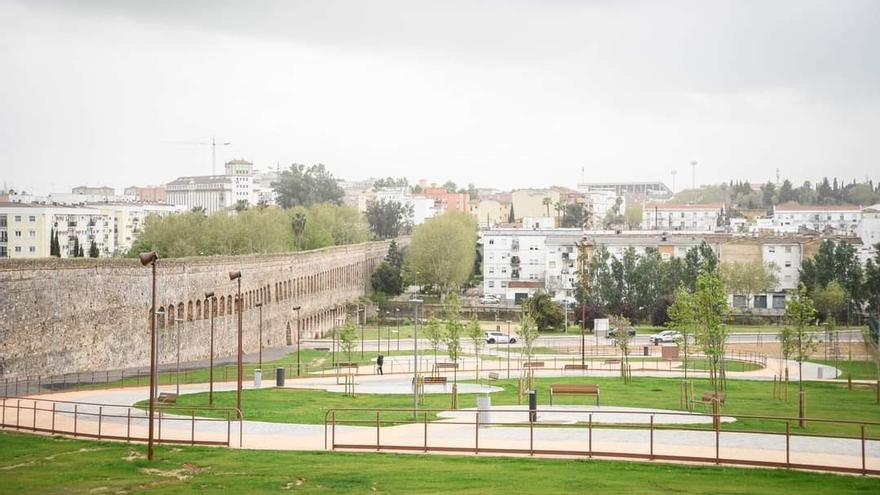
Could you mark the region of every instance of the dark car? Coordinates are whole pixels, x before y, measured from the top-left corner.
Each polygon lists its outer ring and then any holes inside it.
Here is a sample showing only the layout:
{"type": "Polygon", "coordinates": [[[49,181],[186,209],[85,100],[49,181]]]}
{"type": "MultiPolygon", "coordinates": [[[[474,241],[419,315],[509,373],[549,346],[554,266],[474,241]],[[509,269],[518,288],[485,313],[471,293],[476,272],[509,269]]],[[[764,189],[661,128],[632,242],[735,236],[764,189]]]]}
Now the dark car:
{"type": "MultiPolygon", "coordinates": [[[[615,338],[617,334],[617,329],[613,328],[612,328],[608,330],[606,337],[607,338],[615,338]]],[[[634,337],[636,334],[636,329],[633,327],[628,327],[627,329],[627,333],[630,337],[634,337]]]]}

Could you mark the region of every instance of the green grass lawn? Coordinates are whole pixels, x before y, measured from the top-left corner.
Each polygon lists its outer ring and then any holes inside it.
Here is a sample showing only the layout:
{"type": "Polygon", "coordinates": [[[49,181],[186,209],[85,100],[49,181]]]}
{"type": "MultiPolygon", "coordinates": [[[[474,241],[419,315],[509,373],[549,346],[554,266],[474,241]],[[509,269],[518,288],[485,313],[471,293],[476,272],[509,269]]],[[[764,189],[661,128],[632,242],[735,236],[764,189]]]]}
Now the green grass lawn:
{"type": "MultiPolygon", "coordinates": [[[[332,408],[408,409],[412,407],[412,397],[408,395],[393,395],[362,394],[355,397],[347,397],[341,394],[321,391],[281,389],[243,390],[243,407],[246,420],[319,424],[323,422],[325,410],[332,408]]],[[[548,404],[549,385],[553,383],[594,383],[600,385],[602,406],[624,406],[680,410],[679,399],[680,379],[636,377],[626,386],[618,377],[580,377],[536,378],[539,404],[548,404]]],[[[880,406],[875,403],[873,388],[859,388],[847,390],[845,384],[806,382],[807,416],[814,418],[880,422],[880,406]]],[[[772,398],[772,382],[729,380],[724,414],[735,416],[747,415],[783,417],[797,417],[797,382],[789,383],[789,402],[772,398]]],[[[792,432],[859,436],[859,426],[809,422],[803,430],[792,424],[792,432]]],[[[736,422],[724,425],[724,429],[784,432],[784,421],[740,418],[736,422]]],[[[505,389],[492,395],[492,405],[517,404],[516,380],[510,379],[491,383],[505,389]]],[[[426,394],[423,407],[430,409],[448,409],[451,405],[450,394],[426,394]]],[[[207,405],[207,393],[180,396],[178,406],[198,408],[207,405]]],[[[348,413],[337,414],[338,421],[375,421],[375,412],[348,413]]],[[[235,407],[235,392],[214,393],[215,407],[235,407]]],[[[564,396],[554,404],[593,404],[593,397],[564,396]]],[[[382,414],[382,419],[390,422],[409,419],[412,414],[404,412],[391,412],[382,414]]],[[[707,379],[695,379],[694,391],[698,397],[705,391],[712,390],[707,379]]],[[[475,407],[476,394],[459,394],[460,407],[475,407]]],[[[880,427],[867,427],[866,436],[880,439],[880,427]]],[[[697,412],[709,412],[704,406],[697,406],[697,412]]],[[[210,410],[200,414],[211,415],[210,410]]],[[[138,407],[147,406],[143,401],[138,407]]]]}
{"type": "Polygon", "coordinates": [[[717,495],[736,494],[872,494],[880,492],[880,481],[876,478],[777,470],[641,463],[618,461],[358,453],[258,451],[197,447],[157,447],[155,461],[145,460],[145,445],[84,441],[0,432],[0,494],[143,493],[159,494],[344,493],[423,493],[488,494],[634,493],[645,494],[688,493],[717,495]]]}
{"type": "Polygon", "coordinates": [[[843,372],[841,379],[846,379],[850,373],[853,379],[858,379],[877,380],[877,371],[876,364],[872,361],[855,361],[841,360],[837,361],[831,360],[821,360],[811,359],[810,361],[828,365],[835,366],[843,372]]]}

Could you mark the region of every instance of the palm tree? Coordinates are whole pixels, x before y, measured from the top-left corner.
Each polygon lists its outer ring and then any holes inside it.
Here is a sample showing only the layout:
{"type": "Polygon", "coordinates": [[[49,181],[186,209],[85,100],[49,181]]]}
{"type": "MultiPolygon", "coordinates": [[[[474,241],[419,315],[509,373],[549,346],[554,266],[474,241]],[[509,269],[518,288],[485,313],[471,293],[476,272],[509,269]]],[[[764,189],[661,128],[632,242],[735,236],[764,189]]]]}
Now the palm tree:
{"type": "Polygon", "coordinates": [[[548,197],[544,197],[546,198],[543,198],[542,203],[544,205],[546,209],[546,216],[550,216],[549,212],[549,208],[552,203],[552,199],[548,197]]]}

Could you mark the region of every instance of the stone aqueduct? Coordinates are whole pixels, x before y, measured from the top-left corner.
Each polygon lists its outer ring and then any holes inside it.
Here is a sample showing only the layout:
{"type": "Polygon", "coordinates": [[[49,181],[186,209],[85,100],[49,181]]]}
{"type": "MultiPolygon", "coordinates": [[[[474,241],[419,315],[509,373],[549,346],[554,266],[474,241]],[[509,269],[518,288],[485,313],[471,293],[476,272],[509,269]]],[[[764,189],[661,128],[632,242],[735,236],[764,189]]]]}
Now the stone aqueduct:
{"type": "MultiPolygon", "coordinates": [[[[344,311],[344,304],[367,294],[371,275],[387,253],[388,242],[374,242],[302,252],[270,255],[229,256],[159,260],[157,305],[166,315],[157,319],[160,363],[175,362],[179,335],[181,362],[209,358],[210,315],[214,314],[216,356],[234,355],[236,347],[235,282],[229,280],[228,271],[242,271],[243,326],[245,352],[257,351],[260,313],[257,303],[262,303],[263,346],[289,345],[297,340],[297,323],[302,338],[317,338],[333,327],[344,311]],[[205,298],[205,291],[214,291],[216,304],[205,298]],[[298,321],[292,307],[301,306],[298,321]]],[[[130,259],[40,259],[0,261],[0,377],[5,378],[149,366],[149,317],[151,270],[130,259]]]]}

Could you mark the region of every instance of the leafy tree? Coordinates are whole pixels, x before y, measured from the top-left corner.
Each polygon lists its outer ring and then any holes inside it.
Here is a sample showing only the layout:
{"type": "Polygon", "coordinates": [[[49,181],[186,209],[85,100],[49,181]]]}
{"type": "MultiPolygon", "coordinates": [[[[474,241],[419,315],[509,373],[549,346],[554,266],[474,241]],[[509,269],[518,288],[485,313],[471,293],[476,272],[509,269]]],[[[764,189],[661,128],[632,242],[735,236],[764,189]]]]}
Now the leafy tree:
{"type": "Polygon", "coordinates": [[[803,386],[803,379],[802,364],[816,349],[818,344],[813,333],[807,331],[808,326],[815,320],[816,314],[814,304],[808,294],[804,284],[800,284],[798,291],[786,302],[786,318],[793,327],[794,333],[794,359],[798,362],[799,372],[799,426],[804,427],[805,407],[805,392],[803,386]]]}
{"type": "Polygon", "coordinates": [[[385,258],[385,261],[399,269],[403,267],[403,254],[399,248],[396,240],[392,239],[389,245],[388,251],[385,258]]]}
{"type": "Polygon", "coordinates": [[[383,261],[375,272],[371,276],[371,285],[373,290],[391,296],[399,295],[402,291],[402,282],[400,269],[386,261],[383,261]]]}
{"type": "Polygon", "coordinates": [[[710,245],[704,241],[699,245],[691,248],[686,252],[684,263],[683,278],[688,288],[692,290],[695,288],[697,279],[700,274],[706,272],[715,272],[719,263],[718,256],[710,245]]]}
{"type": "Polygon", "coordinates": [[[89,253],[89,257],[94,258],[98,258],[100,254],[97,245],[97,243],[93,241],[90,245],[89,253]]]}
{"type": "Polygon", "coordinates": [[[723,288],[721,280],[717,272],[705,271],[698,275],[692,298],[694,311],[695,331],[695,339],[705,355],[709,364],[710,380],[716,393],[725,387],[723,360],[728,333],[726,326],[721,323],[728,312],[727,295],[723,288]]]}
{"type": "Polygon", "coordinates": [[[404,271],[407,280],[437,287],[443,298],[451,290],[464,284],[468,279],[473,268],[476,251],[477,232],[475,219],[466,213],[456,212],[448,212],[440,216],[429,219],[414,230],[404,263],[404,271]]]}
{"type": "Polygon", "coordinates": [[[869,310],[875,315],[880,315],[880,243],[874,246],[875,250],[875,255],[874,259],[869,259],[866,264],[865,269],[865,280],[863,286],[863,293],[869,310]]]}
{"type": "Polygon", "coordinates": [[[58,237],[58,232],[52,227],[50,235],[50,256],[61,257],[60,245],[58,237]]]}
{"type": "Polygon", "coordinates": [[[759,261],[751,262],[727,262],[721,263],[719,272],[727,292],[738,295],[745,295],[747,299],[747,307],[751,306],[751,299],[754,294],[764,292],[773,288],[778,284],[778,266],[772,263],[766,264],[759,261]]]}
{"type": "MultiPolygon", "coordinates": [[[[464,331],[464,327],[460,320],[460,300],[457,294],[453,293],[447,299],[444,306],[444,324],[445,328],[444,337],[449,358],[457,365],[461,356],[462,350],[461,338],[464,331]]],[[[453,405],[457,408],[457,366],[454,369],[453,405]]]]}
{"type": "Polygon", "coordinates": [[[281,172],[277,181],[271,184],[277,196],[277,203],[286,209],[295,206],[306,206],[326,202],[337,204],[341,204],[344,192],[330,172],[321,164],[312,165],[308,169],[305,165],[293,163],[289,169],[281,172]]]}
{"type": "Polygon", "coordinates": [[[381,178],[374,181],[373,186],[375,189],[379,189],[393,187],[408,187],[408,180],[404,177],[395,178],[389,177],[385,178],[381,178]]]}
{"type": "Polygon", "coordinates": [[[443,187],[445,188],[447,192],[452,193],[456,193],[457,189],[455,182],[448,180],[448,181],[444,183],[443,187]]]}
{"type": "Polygon", "coordinates": [[[812,259],[803,261],[800,271],[800,279],[810,290],[826,287],[832,280],[837,281],[844,291],[846,296],[845,304],[847,324],[849,324],[849,316],[852,310],[860,308],[863,301],[862,285],[864,281],[864,272],[853,245],[843,240],[839,241],[825,240],[820,246],[816,255],[812,259]]]}
{"type": "Polygon", "coordinates": [[[812,298],[814,301],[816,310],[821,314],[824,320],[835,319],[845,305],[846,295],[845,291],[836,280],[833,280],[824,287],[817,287],[812,290],[812,298]]]}
{"type": "Polygon", "coordinates": [[[676,291],[674,300],[667,311],[669,318],[666,326],[677,331],[681,334],[681,338],[676,342],[682,352],[684,372],[684,378],[687,379],[688,367],[688,346],[696,328],[696,318],[693,297],[682,284],[676,291]]]}
{"type": "Polygon", "coordinates": [[[525,303],[525,308],[533,318],[539,331],[560,328],[564,322],[564,315],[560,306],[554,302],[548,293],[544,292],[537,292],[534,296],[527,299],[525,303]]]}
{"type": "Polygon", "coordinates": [[[402,234],[408,233],[412,225],[413,207],[411,204],[404,204],[397,201],[371,201],[368,206],[365,214],[371,230],[377,239],[387,239],[397,237],[402,234]]]}
{"type": "Polygon", "coordinates": [[[561,227],[566,228],[584,228],[587,223],[589,222],[590,214],[589,210],[582,204],[576,203],[568,203],[563,206],[563,210],[561,223],[561,227]]]}
{"type": "Polygon", "coordinates": [[[552,199],[549,197],[544,197],[542,200],[542,204],[545,206],[546,214],[545,216],[549,217],[550,216],[549,209],[552,204],[552,199]]]}
{"type": "Polygon", "coordinates": [[[236,202],[233,206],[234,211],[239,212],[246,211],[249,207],[249,203],[247,200],[241,199],[237,201],[236,202]]]}
{"type": "Polygon", "coordinates": [[[625,223],[628,229],[639,229],[643,219],[643,210],[642,205],[634,203],[627,206],[624,213],[625,223]]]}
{"type": "Polygon", "coordinates": [[[877,393],[877,403],[880,404],[880,327],[875,316],[872,316],[869,320],[869,325],[863,328],[863,343],[875,364],[877,393]]]}

